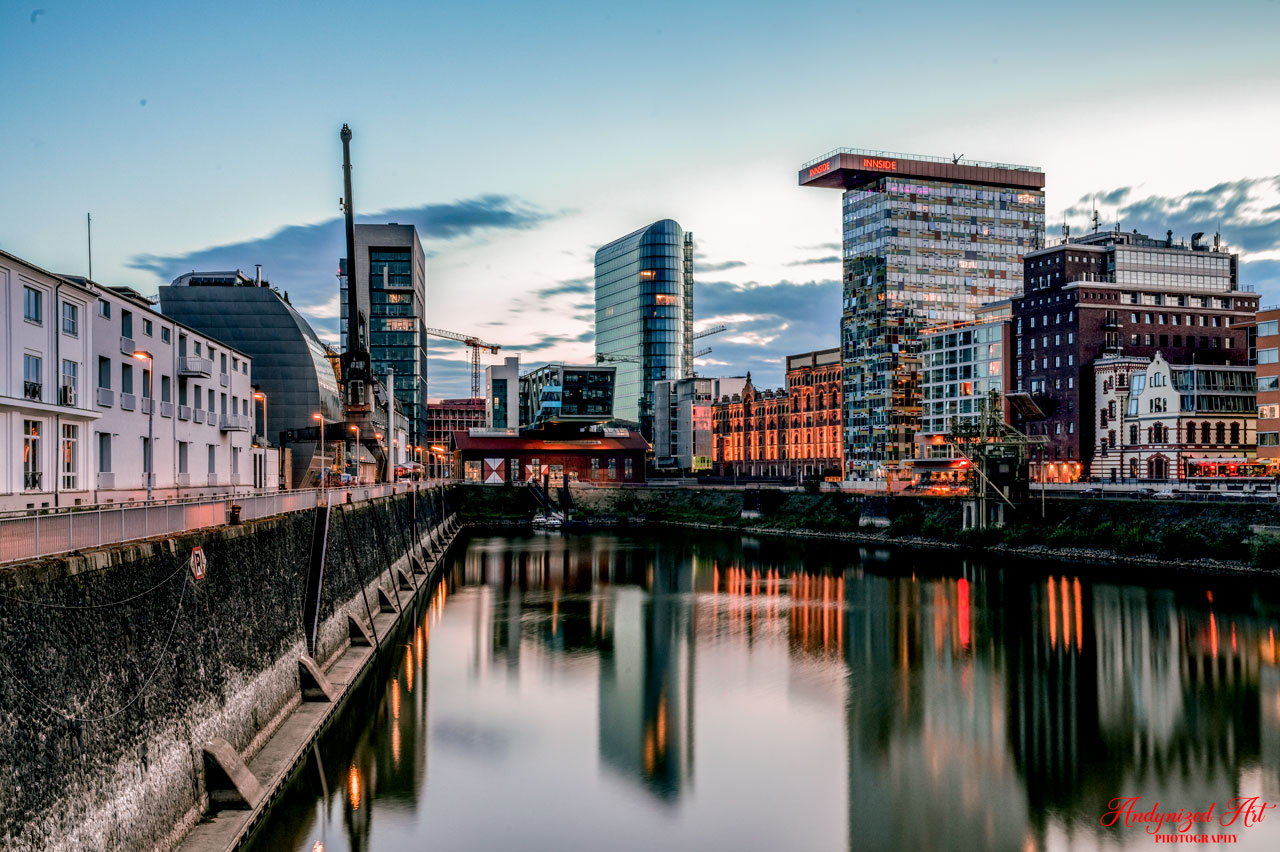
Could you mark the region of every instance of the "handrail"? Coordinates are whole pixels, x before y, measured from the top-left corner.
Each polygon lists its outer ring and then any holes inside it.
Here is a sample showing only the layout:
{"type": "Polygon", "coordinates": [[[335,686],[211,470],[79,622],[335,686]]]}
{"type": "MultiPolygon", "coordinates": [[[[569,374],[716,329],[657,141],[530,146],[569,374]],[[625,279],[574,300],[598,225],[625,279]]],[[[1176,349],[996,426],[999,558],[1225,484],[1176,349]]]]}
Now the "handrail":
{"type": "Polygon", "coordinates": [[[803,164],[801,168],[806,169],[840,154],[881,158],[895,158],[946,164],[993,168],[1042,173],[1043,169],[1039,167],[965,159],[961,158],[957,159],[927,155],[920,155],[876,150],[841,147],[833,150],[824,155],[803,164]]]}

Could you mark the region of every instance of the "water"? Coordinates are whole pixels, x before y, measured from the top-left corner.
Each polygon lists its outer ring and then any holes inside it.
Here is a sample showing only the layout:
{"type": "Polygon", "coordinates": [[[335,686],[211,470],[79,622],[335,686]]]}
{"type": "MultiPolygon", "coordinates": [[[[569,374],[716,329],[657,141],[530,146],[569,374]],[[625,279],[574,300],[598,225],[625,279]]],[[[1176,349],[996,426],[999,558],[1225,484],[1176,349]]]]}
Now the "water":
{"type": "Polygon", "coordinates": [[[1280,616],[1277,584],[1204,576],[1158,577],[1041,562],[973,562],[948,553],[870,550],[852,544],[662,531],[646,537],[599,535],[476,536],[455,548],[443,580],[385,661],[386,676],[371,682],[307,760],[251,846],[256,849],[355,850],[1152,849],[1144,824],[1099,824],[1116,797],[1140,797],[1134,811],[1215,810],[1192,834],[1235,835],[1235,848],[1280,849],[1280,809],[1224,829],[1218,821],[1238,796],[1280,803],[1280,680],[1275,634],[1280,616]]]}

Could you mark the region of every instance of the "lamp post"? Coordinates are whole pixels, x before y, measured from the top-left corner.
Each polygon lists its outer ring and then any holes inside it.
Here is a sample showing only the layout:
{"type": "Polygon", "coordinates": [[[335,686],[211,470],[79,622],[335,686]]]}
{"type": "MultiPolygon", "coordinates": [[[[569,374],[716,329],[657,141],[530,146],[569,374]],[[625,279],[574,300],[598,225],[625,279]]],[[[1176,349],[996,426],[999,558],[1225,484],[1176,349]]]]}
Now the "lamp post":
{"type": "Polygon", "coordinates": [[[354,451],[352,455],[355,460],[355,483],[359,485],[360,479],[360,460],[359,456],[360,448],[360,430],[358,424],[352,424],[350,429],[355,435],[354,451]]]}
{"type": "Polygon", "coordinates": [[[327,469],[325,465],[325,422],[322,413],[317,412],[312,415],[313,419],[319,421],[320,425],[319,444],[320,442],[320,480],[322,497],[327,505],[327,469]]]}
{"type": "Polygon", "coordinates": [[[263,429],[261,435],[264,445],[268,443],[267,438],[267,399],[265,393],[256,390],[253,394],[253,400],[262,402],[263,418],[263,429]]]}
{"type": "Polygon", "coordinates": [[[148,351],[141,350],[133,352],[134,358],[147,361],[147,375],[148,423],[148,440],[144,462],[144,472],[147,479],[147,503],[149,504],[152,500],[154,456],[154,364],[153,355],[148,351]]]}

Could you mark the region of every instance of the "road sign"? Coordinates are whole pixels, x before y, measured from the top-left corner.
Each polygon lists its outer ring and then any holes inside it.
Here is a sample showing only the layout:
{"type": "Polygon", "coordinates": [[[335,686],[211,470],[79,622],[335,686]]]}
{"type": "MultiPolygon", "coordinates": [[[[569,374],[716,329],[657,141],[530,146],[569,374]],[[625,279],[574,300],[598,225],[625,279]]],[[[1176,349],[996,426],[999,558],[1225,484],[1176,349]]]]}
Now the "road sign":
{"type": "Polygon", "coordinates": [[[207,561],[205,555],[201,546],[194,546],[192,550],[189,563],[191,571],[195,580],[204,580],[206,573],[207,561]]]}

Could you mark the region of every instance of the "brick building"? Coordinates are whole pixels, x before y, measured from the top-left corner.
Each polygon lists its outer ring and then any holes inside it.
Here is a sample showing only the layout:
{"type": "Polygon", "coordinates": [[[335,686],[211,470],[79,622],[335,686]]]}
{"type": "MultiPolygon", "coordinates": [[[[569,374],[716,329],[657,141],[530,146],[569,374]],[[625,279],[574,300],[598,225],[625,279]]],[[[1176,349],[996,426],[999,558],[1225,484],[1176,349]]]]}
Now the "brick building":
{"type": "Polygon", "coordinates": [[[522,436],[476,429],[456,432],[453,438],[455,466],[464,481],[500,484],[547,480],[553,488],[563,482],[644,483],[646,477],[645,458],[650,446],[639,432],[608,428],[593,432],[568,434],[558,437],[535,432],[522,436]]]}
{"type": "Polygon", "coordinates": [[[1099,444],[1093,373],[1094,362],[1101,357],[1122,355],[1152,359],[1159,351],[1170,364],[1241,365],[1248,364],[1247,329],[1257,308],[1258,296],[1238,286],[1238,257],[1215,244],[1202,244],[1197,233],[1190,243],[1174,243],[1171,231],[1163,241],[1132,232],[1095,232],[1026,254],[1023,294],[1012,301],[1016,336],[1014,389],[1028,392],[1047,417],[1030,422],[1015,414],[1015,425],[1029,433],[1048,437],[1045,458],[1033,462],[1032,477],[1056,481],[1075,481],[1088,470],[1099,444]]]}
{"type": "Polygon", "coordinates": [[[752,383],[749,371],[742,392],[724,397],[713,405],[713,468],[717,475],[772,478],[786,478],[789,474],[786,462],[786,425],[790,407],[785,390],[757,390],[752,383]]]}
{"type": "Polygon", "coordinates": [[[454,475],[453,464],[453,433],[486,425],[485,399],[480,398],[430,399],[427,404],[425,442],[413,455],[424,465],[426,477],[430,479],[450,478],[454,475]]]}
{"type": "Polygon", "coordinates": [[[1267,464],[1268,475],[1280,475],[1280,307],[1271,307],[1257,313],[1255,334],[1258,418],[1257,425],[1257,458],[1267,464]]]}
{"type": "Polygon", "coordinates": [[[814,476],[842,477],[844,452],[842,428],[842,372],[841,353],[839,347],[787,357],[787,389],[789,404],[789,427],[786,434],[786,459],[789,463],[788,474],[802,479],[814,476]]]}
{"type": "Polygon", "coordinates": [[[840,477],[843,471],[842,392],[842,369],[840,349],[832,348],[787,357],[787,389],[758,391],[752,384],[749,371],[742,392],[723,397],[712,405],[713,469],[720,475],[801,480],[813,477],[840,477]]]}

